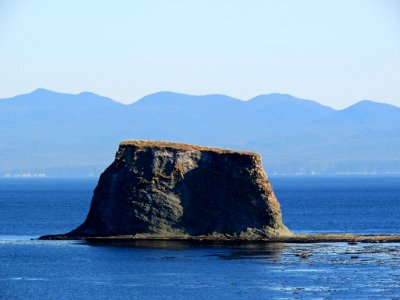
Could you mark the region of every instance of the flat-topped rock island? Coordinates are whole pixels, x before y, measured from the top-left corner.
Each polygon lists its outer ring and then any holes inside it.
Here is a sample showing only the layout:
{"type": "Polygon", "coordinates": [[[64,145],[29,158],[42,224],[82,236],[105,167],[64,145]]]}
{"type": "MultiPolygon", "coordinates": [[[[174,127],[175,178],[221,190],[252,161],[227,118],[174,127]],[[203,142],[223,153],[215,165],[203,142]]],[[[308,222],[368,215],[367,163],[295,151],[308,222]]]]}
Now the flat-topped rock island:
{"type": "Polygon", "coordinates": [[[132,240],[167,240],[293,242],[299,243],[310,242],[350,242],[354,241],[365,242],[389,242],[400,241],[400,236],[386,235],[316,234],[301,235],[292,233],[283,223],[280,207],[262,165],[260,156],[256,153],[167,142],[151,141],[125,141],[120,144],[114,161],[101,175],[93,196],[90,209],[86,219],[79,227],[65,234],[41,236],[41,239],[132,240]]]}

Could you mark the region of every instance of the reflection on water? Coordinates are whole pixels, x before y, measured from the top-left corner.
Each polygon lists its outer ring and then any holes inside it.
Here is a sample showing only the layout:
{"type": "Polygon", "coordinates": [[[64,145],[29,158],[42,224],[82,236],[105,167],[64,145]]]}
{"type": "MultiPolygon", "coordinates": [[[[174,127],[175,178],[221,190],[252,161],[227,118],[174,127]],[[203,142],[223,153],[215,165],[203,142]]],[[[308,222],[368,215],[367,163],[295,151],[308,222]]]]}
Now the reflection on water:
{"type": "Polygon", "coordinates": [[[284,250],[290,247],[290,244],[280,243],[263,243],[259,242],[255,243],[247,242],[231,242],[227,243],[222,242],[198,241],[180,241],[138,240],[98,240],[92,239],[90,240],[81,241],[82,244],[87,244],[93,246],[129,247],[139,248],[162,249],[178,250],[193,249],[206,249],[210,251],[215,250],[224,250],[223,252],[219,252],[205,255],[207,256],[230,260],[235,259],[264,259],[277,260],[284,250]]]}
{"type": "Polygon", "coordinates": [[[88,239],[80,241],[81,243],[96,246],[111,246],[128,247],[151,248],[174,249],[178,250],[182,249],[205,248],[212,248],[219,249],[217,248],[230,249],[251,249],[258,250],[273,251],[286,248],[290,244],[280,243],[254,242],[241,241],[229,242],[207,241],[191,241],[185,240],[181,241],[163,240],[143,240],[121,239],[108,240],[106,239],[88,239]]]}
{"type": "MultiPolygon", "coordinates": [[[[317,262],[323,263],[329,261],[336,263],[347,263],[357,264],[378,262],[388,264],[386,265],[400,263],[400,243],[327,243],[305,244],[257,242],[235,242],[185,241],[135,240],[92,240],[73,241],[75,244],[99,247],[103,249],[112,248],[141,249],[146,249],[156,251],[168,250],[173,251],[178,250],[182,250],[206,252],[205,257],[213,257],[225,260],[258,260],[272,262],[288,262],[294,260],[299,260],[317,262]]],[[[162,259],[171,259],[176,258],[175,256],[163,256],[162,259]]]]}

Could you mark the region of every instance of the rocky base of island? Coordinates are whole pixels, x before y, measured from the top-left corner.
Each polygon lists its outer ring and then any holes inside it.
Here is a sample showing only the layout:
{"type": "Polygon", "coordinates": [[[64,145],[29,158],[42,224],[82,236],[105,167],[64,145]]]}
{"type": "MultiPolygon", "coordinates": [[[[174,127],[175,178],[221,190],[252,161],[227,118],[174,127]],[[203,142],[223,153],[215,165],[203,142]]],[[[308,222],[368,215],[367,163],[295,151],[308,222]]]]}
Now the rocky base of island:
{"type": "Polygon", "coordinates": [[[41,240],[82,240],[103,242],[128,241],[175,241],[179,242],[183,241],[194,242],[202,242],[229,243],[233,242],[250,243],[330,243],[334,242],[363,243],[387,243],[400,242],[400,235],[380,235],[328,233],[322,234],[297,234],[267,238],[258,238],[240,237],[225,235],[211,236],[185,236],[177,237],[163,236],[151,234],[122,235],[108,236],[79,236],[57,235],[46,235],[39,238],[41,240]]]}

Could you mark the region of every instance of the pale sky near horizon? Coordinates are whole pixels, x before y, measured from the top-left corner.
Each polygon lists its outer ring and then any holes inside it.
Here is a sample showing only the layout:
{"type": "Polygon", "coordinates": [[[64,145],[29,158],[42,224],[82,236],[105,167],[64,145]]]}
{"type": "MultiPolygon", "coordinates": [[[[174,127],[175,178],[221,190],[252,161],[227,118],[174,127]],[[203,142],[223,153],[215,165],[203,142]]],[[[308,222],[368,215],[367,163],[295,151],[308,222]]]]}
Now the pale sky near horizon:
{"type": "Polygon", "coordinates": [[[90,91],[126,103],[130,103],[148,94],[160,91],[170,91],[194,94],[220,93],[245,100],[260,94],[285,93],[302,98],[311,99],[336,108],[343,108],[365,98],[400,106],[400,0],[363,0],[245,1],[227,0],[181,1],[156,0],[140,1],[97,1],[93,0],[25,1],[0,0],[0,99],[29,92],[40,87],[67,93],[90,91]]]}

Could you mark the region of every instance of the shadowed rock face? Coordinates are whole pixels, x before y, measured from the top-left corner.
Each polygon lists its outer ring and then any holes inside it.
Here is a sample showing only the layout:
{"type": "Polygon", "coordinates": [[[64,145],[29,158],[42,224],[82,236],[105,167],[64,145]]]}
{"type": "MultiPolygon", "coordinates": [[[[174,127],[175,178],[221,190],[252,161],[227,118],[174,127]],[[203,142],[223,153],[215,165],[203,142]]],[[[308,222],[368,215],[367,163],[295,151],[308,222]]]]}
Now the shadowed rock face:
{"type": "Polygon", "coordinates": [[[256,153],[242,152],[174,143],[139,141],[129,141],[121,143],[114,162],[103,173],[94,192],[90,210],[85,223],[66,235],[80,237],[93,236],[128,235],[148,237],[166,237],[213,236],[217,237],[228,236],[251,238],[271,237],[291,234],[282,223],[280,207],[261,164],[261,159],[256,153]]]}

